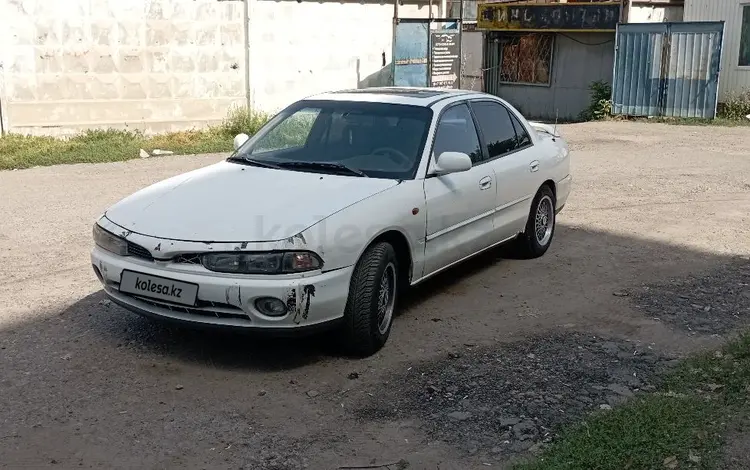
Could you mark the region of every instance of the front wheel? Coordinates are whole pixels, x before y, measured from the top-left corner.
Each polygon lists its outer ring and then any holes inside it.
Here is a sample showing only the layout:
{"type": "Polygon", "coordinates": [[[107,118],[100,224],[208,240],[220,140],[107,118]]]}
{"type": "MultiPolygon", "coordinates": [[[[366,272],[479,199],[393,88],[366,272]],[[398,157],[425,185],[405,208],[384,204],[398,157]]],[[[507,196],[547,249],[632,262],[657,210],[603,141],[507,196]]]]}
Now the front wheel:
{"type": "Polygon", "coordinates": [[[357,263],[352,276],[340,339],[347,353],[359,356],[369,356],[381,349],[389,337],[395,308],[398,289],[398,263],[395,251],[389,243],[381,242],[368,248],[357,263]]]}
{"type": "Polygon", "coordinates": [[[556,224],[555,203],[555,196],[553,192],[547,185],[540,187],[532,203],[529,216],[524,233],[519,238],[518,242],[519,254],[523,257],[528,259],[540,257],[545,254],[551,244],[554,234],[556,224]]]}

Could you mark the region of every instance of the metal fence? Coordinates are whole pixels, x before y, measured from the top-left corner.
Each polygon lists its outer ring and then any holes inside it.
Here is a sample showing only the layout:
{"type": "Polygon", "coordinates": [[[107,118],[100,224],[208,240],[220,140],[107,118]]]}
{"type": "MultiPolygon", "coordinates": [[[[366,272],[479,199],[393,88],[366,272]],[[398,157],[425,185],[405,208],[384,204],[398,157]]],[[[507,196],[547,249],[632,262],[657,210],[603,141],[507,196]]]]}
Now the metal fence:
{"type": "Polygon", "coordinates": [[[724,21],[718,22],[705,22],[620,24],[617,29],[612,99],[613,103],[613,114],[633,116],[660,116],[690,118],[715,118],[718,98],[719,78],[724,30],[724,21]]]}

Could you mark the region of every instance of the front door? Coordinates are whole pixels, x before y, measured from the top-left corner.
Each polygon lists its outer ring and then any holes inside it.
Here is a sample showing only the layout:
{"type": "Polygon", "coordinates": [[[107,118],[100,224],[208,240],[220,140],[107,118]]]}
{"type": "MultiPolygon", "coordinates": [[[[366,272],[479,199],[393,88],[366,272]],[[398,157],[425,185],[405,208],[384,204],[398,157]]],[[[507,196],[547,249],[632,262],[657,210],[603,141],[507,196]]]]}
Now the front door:
{"type": "Polygon", "coordinates": [[[483,156],[475,124],[468,106],[463,102],[447,109],[440,118],[436,131],[432,155],[432,162],[443,152],[450,151],[466,153],[472,158],[473,167],[468,171],[437,176],[428,175],[424,182],[427,212],[427,219],[425,253],[425,268],[424,275],[428,275],[444,267],[462,259],[490,245],[493,229],[493,212],[496,201],[496,177],[491,165],[483,164],[483,156]]]}

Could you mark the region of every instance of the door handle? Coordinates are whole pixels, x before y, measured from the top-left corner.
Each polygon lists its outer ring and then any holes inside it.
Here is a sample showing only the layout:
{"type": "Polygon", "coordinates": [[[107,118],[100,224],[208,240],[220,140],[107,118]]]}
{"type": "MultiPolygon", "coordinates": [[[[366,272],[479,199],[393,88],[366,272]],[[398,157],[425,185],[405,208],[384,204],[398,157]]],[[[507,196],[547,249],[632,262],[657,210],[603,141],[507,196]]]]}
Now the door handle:
{"type": "Polygon", "coordinates": [[[490,176],[486,176],[479,181],[479,186],[481,190],[484,190],[489,189],[492,185],[492,180],[490,176]]]}
{"type": "Polygon", "coordinates": [[[530,170],[531,172],[535,172],[539,170],[540,162],[537,160],[530,162],[530,170]]]}

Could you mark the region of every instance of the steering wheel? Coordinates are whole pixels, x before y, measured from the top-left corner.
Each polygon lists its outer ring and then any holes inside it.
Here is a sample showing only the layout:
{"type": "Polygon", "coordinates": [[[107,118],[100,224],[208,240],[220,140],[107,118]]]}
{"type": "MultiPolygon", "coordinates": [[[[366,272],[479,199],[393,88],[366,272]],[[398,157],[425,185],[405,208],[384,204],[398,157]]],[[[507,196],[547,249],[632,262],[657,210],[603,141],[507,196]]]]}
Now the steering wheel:
{"type": "Polygon", "coordinates": [[[382,155],[390,157],[390,159],[397,163],[407,166],[411,164],[411,159],[403,153],[395,148],[389,147],[381,147],[373,150],[370,154],[377,155],[382,155]]]}

